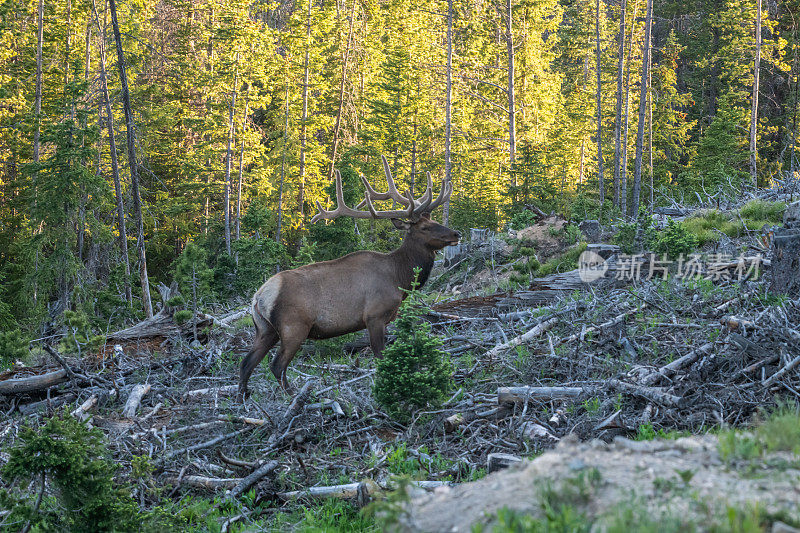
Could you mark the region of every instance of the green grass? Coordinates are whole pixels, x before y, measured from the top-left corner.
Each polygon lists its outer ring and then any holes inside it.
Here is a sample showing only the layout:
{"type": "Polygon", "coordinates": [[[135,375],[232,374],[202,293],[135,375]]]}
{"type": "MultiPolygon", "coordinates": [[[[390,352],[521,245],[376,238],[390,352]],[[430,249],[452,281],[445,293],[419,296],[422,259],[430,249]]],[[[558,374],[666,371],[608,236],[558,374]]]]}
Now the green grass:
{"type": "Polygon", "coordinates": [[[719,436],[718,450],[722,459],[729,462],[740,461],[750,461],[761,458],[766,452],[778,452],[782,451],[791,452],[800,455],[800,405],[794,402],[779,402],[776,408],[769,412],[762,414],[762,419],[752,432],[742,432],[731,429],[722,431],[719,436]]]}
{"type": "Polygon", "coordinates": [[[745,227],[751,231],[756,231],[769,224],[779,224],[782,220],[782,215],[787,205],[781,202],[768,202],[756,199],[749,202],[733,213],[723,213],[715,209],[702,211],[684,220],[683,224],[686,229],[697,237],[700,245],[719,241],[721,233],[733,238],[745,235],[745,227]]]}

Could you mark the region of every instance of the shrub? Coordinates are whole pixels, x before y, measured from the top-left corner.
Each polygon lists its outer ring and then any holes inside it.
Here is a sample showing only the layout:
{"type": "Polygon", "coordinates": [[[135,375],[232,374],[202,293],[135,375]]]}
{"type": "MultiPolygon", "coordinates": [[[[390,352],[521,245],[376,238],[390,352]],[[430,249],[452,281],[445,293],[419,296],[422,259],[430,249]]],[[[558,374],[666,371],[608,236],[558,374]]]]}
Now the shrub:
{"type": "Polygon", "coordinates": [[[69,416],[54,416],[43,427],[36,429],[27,426],[21,430],[15,446],[9,450],[9,459],[0,472],[4,480],[9,484],[19,481],[24,492],[0,491],[0,506],[12,512],[6,523],[30,521],[34,530],[88,531],[136,531],[140,525],[136,519],[137,509],[127,489],[115,485],[113,478],[115,468],[107,453],[100,430],[87,428],[80,422],[69,416]],[[45,484],[49,485],[56,501],[49,497],[38,505],[34,502],[45,484]],[[36,489],[29,492],[24,490],[32,480],[36,489]]]}
{"type": "Polygon", "coordinates": [[[71,352],[76,352],[80,357],[83,351],[96,351],[105,341],[104,335],[94,335],[88,318],[86,314],[82,312],[68,311],[63,312],[62,319],[67,331],[67,333],[62,342],[64,350],[71,352]]]}
{"type": "Polygon", "coordinates": [[[12,366],[15,361],[19,360],[24,361],[27,357],[29,352],[28,347],[30,340],[18,329],[0,332],[0,371],[6,370],[12,366]]]}
{"type": "Polygon", "coordinates": [[[378,403],[384,407],[389,415],[402,422],[408,422],[412,412],[421,408],[438,406],[444,398],[451,385],[451,367],[444,357],[441,339],[431,334],[431,325],[420,318],[430,309],[422,300],[416,280],[400,307],[397,320],[395,321],[397,338],[393,344],[384,351],[384,357],[378,361],[376,377],[373,392],[378,403]]]}
{"type": "Polygon", "coordinates": [[[618,227],[618,231],[614,236],[612,240],[613,244],[620,246],[621,251],[626,254],[633,254],[635,251],[635,241],[637,226],[635,223],[621,222],[618,227]]]}
{"type": "Polygon", "coordinates": [[[668,257],[675,258],[681,255],[687,255],[698,247],[698,240],[696,236],[689,231],[680,223],[670,219],[665,229],[659,230],[652,226],[648,227],[645,231],[645,236],[648,248],[658,254],[666,254],[668,257]]]}

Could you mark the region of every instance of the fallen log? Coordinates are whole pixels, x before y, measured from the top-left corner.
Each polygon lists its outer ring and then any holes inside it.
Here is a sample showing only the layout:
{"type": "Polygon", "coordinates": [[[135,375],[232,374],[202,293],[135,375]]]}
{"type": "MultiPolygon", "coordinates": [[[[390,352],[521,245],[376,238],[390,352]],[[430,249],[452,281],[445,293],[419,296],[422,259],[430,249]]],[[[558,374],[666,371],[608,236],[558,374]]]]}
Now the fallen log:
{"type": "MultiPolygon", "coordinates": [[[[278,493],[277,497],[286,501],[306,497],[316,499],[325,499],[330,498],[347,499],[356,498],[359,491],[365,492],[371,495],[385,490],[372,480],[366,480],[359,483],[353,483],[341,485],[313,487],[301,490],[278,493]]],[[[430,491],[438,487],[448,486],[452,483],[441,481],[424,481],[411,481],[410,485],[421,489],[430,491]]],[[[390,490],[396,489],[398,485],[392,482],[388,482],[384,488],[390,490]]]]}
{"type": "Polygon", "coordinates": [[[182,477],[179,476],[167,478],[167,483],[177,486],[183,485],[187,485],[193,488],[208,490],[215,490],[219,488],[225,488],[234,486],[242,480],[239,478],[216,478],[194,475],[186,475],[182,477]]]}
{"type": "Polygon", "coordinates": [[[483,358],[494,359],[502,353],[521,344],[529,341],[541,335],[556,325],[558,321],[558,319],[554,317],[538,324],[527,332],[504,343],[498,345],[485,353],[483,358]]]}
{"type": "Polygon", "coordinates": [[[79,406],[79,407],[72,411],[71,415],[76,418],[82,421],[87,420],[90,416],[87,412],[91,410],[97,405],[98,399],[97,395],[93,395],[79,406]]]}
{"type": "Polygon", "coordinates": [[[18,410],[24,415],[28,415],[47,409],[54,409],[75,400],[78,397],[73,393],[69,393],[64,395],[31,403],[19,405],[18,410]]]}
{"type": "Polygon", "coordinates": [[[655,403],[673,407],[680,405],[682,398],[665,392],[659,389],[651,387],[644,387],[630,384],[614,379],[610,379],[605,382],[607,386],[618,392],[625,393],[641,397],[655,403]]]}
{"type": "Polygon", "coordinates": [[[800,366],[800,355],[789,362],[783,367],[774,374],[762,382],[762,386],[767,387],[771,386],[773,384],[778,380],[784,377],[788,373],[799,366],[800,366]]]}
{"type": "Polygon", "coordinates": [[[277,461],[269,461],[260,467],[240,481],[227,495],[228,498],[233,499],[237,498],[261,479],[275,470],[279,464],[277,461]]]}
{"type": "Polygon", "coordinates": [[[591,391],[581,387],[543,387],[521,386],[519,387],[499,387],[497,391],[497,400],[500,405],[507,403],[522,403],[529,399],[546,400],[570,398],[575,398],[586,392],[591,391]]]}
{"type": "Polygon", "coordinates": [[[122,418],[134,418],[141,402],[143,397],[150,391],[151,385],[147,383],[143,384],[138,384],[134,386],[130,394],[122,411],[122,418]]]}
{"type": "Polygon", "coordinates": [[[703,356],[709,354],[713,350],[715,343],[709,342],[664,366],[660,367],[657,371],[644,377],[641,381],[642,385],[646,386],[650,386],[654,384],[662,377],[670,377],[680,370],[692,364],[698,360],[703,356]]]}
{"type": "Polygon", "coordinates": [[[35,375],[23,378],[17,378],[0,381],[0,395],[6,395],[19,394],[44,390],[68,381],[67,370],[61,369],[59,370],[39,375],[35,375]]]}
{"type": "Polygon", "coordinates": [[[215,394],[222,396],[229,396],[235,394],[238,389],[238,385],[227,385],[227,386],[196,389],[188,391],[182,397],[183,401],[208,395],[215,394]]]}

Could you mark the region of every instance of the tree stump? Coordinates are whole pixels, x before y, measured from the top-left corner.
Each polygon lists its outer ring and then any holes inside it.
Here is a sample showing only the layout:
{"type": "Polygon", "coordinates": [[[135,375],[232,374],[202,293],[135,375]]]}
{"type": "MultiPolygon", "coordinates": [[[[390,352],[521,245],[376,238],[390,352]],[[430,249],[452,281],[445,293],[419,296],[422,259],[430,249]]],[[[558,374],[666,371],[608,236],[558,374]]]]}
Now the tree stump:
{"type": "Polygon", "coordinates": [[[775,230],[773,241],[772,258],[770,273],[770,291],[793,296],[800,295],[800,227],[775,230]]]}

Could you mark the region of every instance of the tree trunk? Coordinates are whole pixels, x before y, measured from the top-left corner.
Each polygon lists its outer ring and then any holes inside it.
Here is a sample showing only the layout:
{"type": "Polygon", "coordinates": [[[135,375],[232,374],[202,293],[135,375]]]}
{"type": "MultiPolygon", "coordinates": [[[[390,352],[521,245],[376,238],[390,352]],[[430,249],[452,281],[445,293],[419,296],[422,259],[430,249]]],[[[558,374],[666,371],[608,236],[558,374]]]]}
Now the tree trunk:
{"type": "Polygon", "coordinates": [[[614,206],[620,207],[620,178],[621,156],[622,103],[623,95],[624,48],[625,40],[626,14],[627,0],[621,0],[620,13],[620,25],[618,45],[618,59],[617,82],[616,104],[615,113],[615,143],[614,166],[614,206]]]}
{"type": "Polygon", "coordinates": [[[235,237],[236,241],[240,241],[241,233],[240,229],[241,223],[241,209],[242,197],[243,175],[243,157],[245,149],[245,140],[244,133],[246,129],[246,124],[248,112],[249,100],[249,85],[246,95],[246,99],[243,116],[241,145],[239,157],[238,180],[236,206],[235,237]]]}
{"type": "Polygon", "coordinates": [[[514,46],[512,28],[512,0],[507,0],[506,37],[508,61],[508,113],[509,145],[509,163],[513,166],[515,162],[516,143],[515,126],[514,76],[514,46]]]}
{"type": "Polygon", "coordinates": [[[634,173],[634,179],[632,195],[631,215],[634,219],[638,216],[641,188],[642,161],[643,155],[643,147],[646,112],[646,103],[648,86],[649,58],[649,53],[651,34],[653,0],[647,0],[646,16],[645,23],[645,33],[642,58],[642,71],[640,85],[640,95],[636,147],[636,157],[634,173]]]}
{"type": "MultiPolygon", "coordinates": [[[[450,184],[452,177],[451,146],[452,129],[451,127],[452,117],[452,30],[453,8],[453,0],[448,0],[447,23],[447,54],[446,77],[446,97],[445,120],[445,182],[450,184]]],[[[449,220],[449,215],[450,199],[448,197],[443,207],[443,224],[448,226],[449,220]]],[[[513,69],[510,64],[509,69],[511,75],[509,79],[513,81],[513,69]]],[[[415,115],[415,146],[416,144],[416,134],[417,124],[415,115]]],[[[511,11],[509,8],[509,21],[511,20],[511,11]]],[[[511,26],[509,22],[509,34],[511,26]]]]}
{"type": "Polygon", "coordinates": [[[102,101],[106,114],[106,126],[109,137],[109,151],[115,194],[120,251],[125,270],[124,284],[125,298],[128,303],[132,303],[132,292],[130,282],[131,275],[128,248],[125,216],[116,142],[114,133],[113,118],[108,89],[106,65],[106,51],[105,47],[106,39],[105,27],[101,28],[95,4],[93,1],[92,7],[95,20],[98,30],[99,46],[102,101]]]}
{"type": "Polygon", "coordinates": [[[800,70],[798,70],[798,38],[796,28],[795,30],[793,52],[793,62],[792,75],[789,80],[794,79],[795,84],[794,89],[793,120],[791,148],[789,156],[790,158],[789,165],[790,171],[789,178],[794,179],[797,168],[796,146],[797,130],[798,125],[797,121],[798,107],[800,104],[800,70]]]}
{"type": "Polygon", "coordinates": [[[309,68],[309,55],[311,43],[311,22],[312,0],[308,0],[308,6],[306,32],[306,44],[304,58],[304,77],[302,99],[302,111],[300,141],[300,148],[298,206],[298,210],[302,225],[302,220],[304,215],[306,159],[307,128],[308,108],[309,68]]]}
{"type": "Polygon", "coordinates": [[[347,69],[351,50],[354,22],[354,16],[356,4],[356,0],[353,0],[349,18],[349,27],[346,47],[343,55],[342,70],[339,91],[339,101],[333,136],[331,160],[331,165],[329,173],[329,178],[333,177],[336,158],[337,154],[344,104],[345,87],[347,75],[347,69]]]}
{"type": "Polygon", "coordinates": [[[234,133],[234,117],[238,85],[238,67],[239,55],[237,52],[234,82],[231,93],[231,97],[229,109],[229,124],[227,140],[225,171],[224,198],[224,226],[226,251],[229,257],[231,254],[231,233],[230,200],[231,180],[232,148],[234,133]]]}
{"type": "Polygon", "coordinates": [[[602,216],[602,209],[605,197],[603,167],[602,138],[602,119],[601,96],[602,83],[601,76],[601,60],[600,37],[600,20],[601,16],[600,9],[600,0],[596,0],[596,22],[595,26],[596,40],[596,109],[597,130],[596,134],[598,167],[599,195],[602,216]]]}
{"type": "Polygon", "coordinates": [[[652,77],[652,45],[648,50],[649,57],[648,61],[651,66],[648,72],[648,97],[647,101],[648,109],[648,144],[649,166],[649,193],[650,191],[649,206],[650,214],[653,215],[654,201],[654,179],[653,156],[653,112],[652,108],[653,104],[652,77]]]}
{"type": "Polygon", "coordinates": [[[283,212],[282,206],[283,202],[284,183],[285,177],[286,147],[288,139],[289,111],[289,90],[288,71],[287,76],[285,94],[285,107],[283,145],[279,187],[279,191],[277,213],[276,242],[281,243],[281,235],[283,212]]]}
{"type": "MultiPolygon", "coordinates": [[[[39,0],[37,16],[37,44],[35,102],[34,107],[35,123],[33,149],[33,163],[38,164],[40,160],[40,139],[41,119],[42,81],[42,59],[43,37],[43,0],[39,0]]],[[[36,169],[34,177],[39,173],[36,169]]]]}
{"type": "Polygon", "coordinates": [[[133,200],[137,229],[137,248],[139,260],[139,269],[142,292],[143,308],[148,318],[153,317],[153,312],[149,289],[141,201],[139,187],[138,165],[135,148],[135,134],[126,69],[116,8],[116,0],[108,0],[111,13],[113,30],[115,39],[122,92],[123,108],[126,120],[126,136],[128,157],[130,166],[133,200]]]}
{"type": "Polygon", "coordinates": [[[750,127],[750,142],[749,146],[750,154],[750,173],[751,183],[754,187],[758,187],[757,170],[757,130],[759,86],[760,70],[761,45],[762,39],[761,32],[762,0],[756,0],[755,40],[754,79],[753,83],[750,127]]]}
{"type": "Polygon", "coordinates": [[[629,37],[628,50],[625,69],[624,92],[625,90],[623,129],[622,143],[623,143],[621,168],[620,171],[621,176],[620,187],[620,207],[624,216],[628,213],[627,194],[628,147],[629,122],[630,104],[630,70],[632,58],[632,53],[634,44],[635,26],[638,10],[638,0],[634,4],[632,16],[632,21],[631,32],[629,37]]]}

